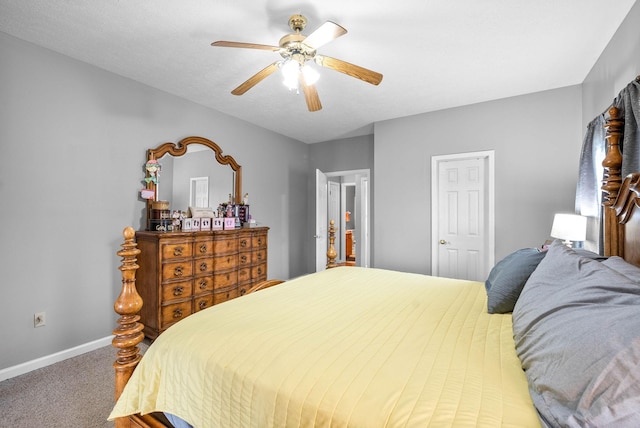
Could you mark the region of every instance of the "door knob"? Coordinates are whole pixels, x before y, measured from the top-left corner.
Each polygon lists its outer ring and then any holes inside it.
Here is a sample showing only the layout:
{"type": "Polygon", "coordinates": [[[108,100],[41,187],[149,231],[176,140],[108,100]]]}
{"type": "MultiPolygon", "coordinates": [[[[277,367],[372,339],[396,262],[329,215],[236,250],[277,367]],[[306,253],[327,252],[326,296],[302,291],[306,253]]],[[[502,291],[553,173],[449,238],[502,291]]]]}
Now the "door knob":
{"type": "Polygon", "coordinates": [[[443,239],[442,239],[438,242],[442,245],[445,245],[446,243],[447,242],[443,239]]]}

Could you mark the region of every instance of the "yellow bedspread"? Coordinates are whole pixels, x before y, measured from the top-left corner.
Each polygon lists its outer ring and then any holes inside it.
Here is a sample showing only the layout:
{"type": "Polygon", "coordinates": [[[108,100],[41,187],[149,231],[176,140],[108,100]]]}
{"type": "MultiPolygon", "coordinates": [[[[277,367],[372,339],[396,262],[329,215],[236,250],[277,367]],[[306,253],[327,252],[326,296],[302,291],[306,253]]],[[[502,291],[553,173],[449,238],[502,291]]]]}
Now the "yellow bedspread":
{"type": "Polygon", "coordinates": [[[454,426],[517,427],[540,426],[528,392],[526,379],[515,351],[510,315],[487,314],[485,289],[482,283],[447,279],[376,269],[342,267],[295,279],[274,287],[218,305],[188,317],[163,333],[148,350],[127,385],[109,418],[136,413],[163,411],[175,414],[197,427],[399,427],[454,426]]]}

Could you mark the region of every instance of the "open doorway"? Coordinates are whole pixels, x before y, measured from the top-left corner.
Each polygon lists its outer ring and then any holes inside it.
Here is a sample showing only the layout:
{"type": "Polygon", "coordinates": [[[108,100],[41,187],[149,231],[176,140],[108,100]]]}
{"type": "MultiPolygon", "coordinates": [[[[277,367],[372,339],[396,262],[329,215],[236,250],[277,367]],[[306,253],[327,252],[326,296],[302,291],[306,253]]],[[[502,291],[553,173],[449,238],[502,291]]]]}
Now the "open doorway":
{"type": "Polygon", "coordinates": [[[337,230],[335,245],[338,256],[337,260],[355,266],[370,267],[370,223],[369,219],[370,209],[369,170],[363,170],[343,171],[325,173],[317,170],[316,179],[316,270],[322,270],[326,264],[326,254],[327,246],[326,233],[328,226],[328,221],[333,219],[337,230]]]}

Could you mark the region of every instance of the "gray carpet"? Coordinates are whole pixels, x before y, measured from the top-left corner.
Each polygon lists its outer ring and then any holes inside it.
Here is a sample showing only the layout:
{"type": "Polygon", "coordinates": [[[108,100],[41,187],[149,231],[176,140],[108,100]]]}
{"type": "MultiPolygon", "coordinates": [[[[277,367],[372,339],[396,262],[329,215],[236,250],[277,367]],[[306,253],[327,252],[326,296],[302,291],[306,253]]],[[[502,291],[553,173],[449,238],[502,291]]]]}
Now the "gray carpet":
{"type": "MultiPolygon", "coordinates": [[[[114,370],[112,366],[117,352],[113,347],[107,346],[22,375],[0,382],[0,428],[29,428],[40,427],[44,428],[71,427],[94,428],[112,428],[114,424],[106,420],[114,404],[114,370]]],[[[141,351],[146,349],[146,345],[140,344],[141,351]]]]}

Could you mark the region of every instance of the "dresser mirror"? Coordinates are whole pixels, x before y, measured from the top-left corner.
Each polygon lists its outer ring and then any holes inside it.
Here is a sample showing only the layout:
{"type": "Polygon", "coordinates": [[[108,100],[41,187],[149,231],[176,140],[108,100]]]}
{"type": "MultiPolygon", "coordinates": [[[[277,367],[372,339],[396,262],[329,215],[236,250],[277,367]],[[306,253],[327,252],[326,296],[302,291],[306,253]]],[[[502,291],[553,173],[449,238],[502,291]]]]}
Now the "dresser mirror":
{"type": "Polygon", "coordinates": [[[230,155],[223,155],[222,150],[215,142],[202,137],[191,136],[176,143],[168,142],[147,151],[147,161],[156,160],[162,166],[156,182],[147,180],[146,188],[154,192],[154,198],[147,201],[148,214],[153,200],[169,201],[171,210],[185,210],[190,206],[196,206],[216,208],[220,203],[229,201],[229,195],[236,202],[241,200],[241,167],[230,155]],[[197,192],[200,195],[206,195],[206,199],[194,204],[194,196],[197,192]]]}

